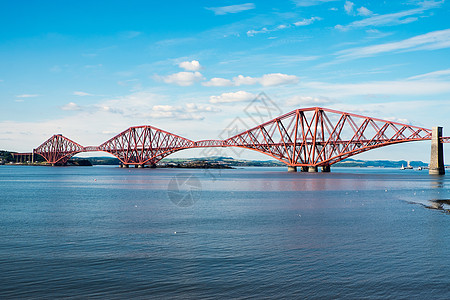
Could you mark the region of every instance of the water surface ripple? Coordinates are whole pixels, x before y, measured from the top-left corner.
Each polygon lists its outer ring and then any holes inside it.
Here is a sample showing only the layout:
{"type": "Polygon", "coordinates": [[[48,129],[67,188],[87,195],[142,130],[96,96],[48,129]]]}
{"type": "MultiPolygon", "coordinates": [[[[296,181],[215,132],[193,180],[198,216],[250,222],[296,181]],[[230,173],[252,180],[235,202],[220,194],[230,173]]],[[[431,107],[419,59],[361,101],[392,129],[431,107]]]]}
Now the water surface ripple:
{"type": "Polygon", "coordinates": [[[425,208],[431,200],[450,199],[450,176],[433,177],[423,171],[376,169],[332,169],[332,173],[287,173],[284,168],[249,168],[229,170],[124,169],[107,167],[38,167],[0,166],[0,299],[68,298],[73,299],[150,299],[249,299],[276,298],[341,299],[450,299],[450,215],[442,211],[425,208]],[[168,196],[186,196],[191,190],[189,206],[180,206],[168,196]],[[197,179],[195,186],[189,179],[191,175],[197,179]],[[173,186],[174,177],[180,185],[173,186]]]}

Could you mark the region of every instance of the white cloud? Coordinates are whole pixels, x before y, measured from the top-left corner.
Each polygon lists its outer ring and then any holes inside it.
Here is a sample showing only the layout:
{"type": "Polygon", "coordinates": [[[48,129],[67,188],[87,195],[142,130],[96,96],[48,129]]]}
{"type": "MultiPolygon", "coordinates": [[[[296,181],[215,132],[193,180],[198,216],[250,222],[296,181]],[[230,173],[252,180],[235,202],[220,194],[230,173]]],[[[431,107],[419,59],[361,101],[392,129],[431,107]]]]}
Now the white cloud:
{"type": "Polygon", "coordinates": [[[194,60],[190,61],[186,61],[179,63],[179,67],[182,68],[187,71],[199,71],[202,67],[199,62],[200,61],[194,60]]]}
{"type": "Polygon", "coordinates": [[[450,48],[450,29],[445,30],[435,31],[420,35],[400,41],[364,47],[360,47],[343,50],[336,53],[340,59],[352,59],[364,57],[368,57],[383,53],[394,52],[401,52],[423,50],[433,50],[445,48],[450,48]]]}
{"type": "Polygon", "coordinates": [[[77,111],[81,110],[81,107],[75,103],[73,102],[71,102],[61,107],[62,110],[69,111],[77,111]]]}
{"type": "Polygon", "coordinates": [[[180,86],[189,86],[194,84],[195,82],[200,81],[204,79],[201,73],[199,72],[180,72],[166,76],[156,76],[156,78],[160,78],[166,83],[176,84],[180,86]]]}
{"type": "Polygon", "coordinates": [[[186,111],[191,113],[198,112],[219,112],[222,110],[218,108],[210,105],[199,104],[193,103],[186,103],[186,111]]]}
{"type": "Polygon", "coordinates": [[[224,93],[219,96],[211,96],[210,98],[210,102],[213,103],[224,103],[243,102],[252,100],[257,96],[253,94],[243,91],[240,91],[236,92],[224,93]]]}
{"type": "Polygon", "coordinates": [[[297,6],[304,7],[319,5],[325,3],[334,1],[338,1],[336,0],[296,0],[293,2],[295,2],[297,6]]]}
{"type": "Polygon", "coordinates": [[[205,117],[197,113],[214,113],[220,111],[208,105],[199,103],[177,104],[162,104],[170,101],[166,96],[145,92],[138,92],[127,96],[105,101],[88,110],[92,112],[101,112],[119,115],[123,117],[132,119],[134,123],[137,120],[144,120],[150,118],[154,119],[169,118],[173,118],[179,120],[201,120],[205,117]]]}
{"type": "Polygon", "coordinates": [[[263,76],[259,81],[261,85],[266,86],[272,86],[290,84],[294,84],[298,82],[298,77],[294,75],[290,75],[278,73],[271,73],[273,74],[269,74],[263,75],[263,76]]]}
{"type": "MultiPolygon", "coordinates": [[[[220,110],[206,100],[203,104],[195,101],[195,106],[182,104],[182,101],[171,103],[172,99],[166,95],[153,93],[146,91],[141,91],[135,93],[111,99],[105,99],[98,103],[87,106],[82,106],[80,110],[62,114],[54,114],[54,118],[45,118],[44,120],[16,122],[5,119],[0,121],[0,138],[3,148],[23,152],[28,152],[41,144],[55,133],[60,133],[78,143],[85,146],[90,145],[99,145],[132,125],[151,125],[193,140],[216,136],[223,126],[220,121],[220,116],[212,116],[220,110]],[[181,107],[180,111],[165,112],[152,110],[154,106],[166,104],[181,107]],[[213,121],[209,123],[203,122],[193,122],[203,119],[210,114],[213,121]],[[21,132],[27,132],[26,137],[21,132]],[[191,119],[192,122],[184,122],[191,119]]],[[[67,105],[68,108],[74,109],[77,105],[67,105]]]]}
{"type": "Polygon", "coordinates": [[[244,11],[255,9],[255,7],[254,3],[246,3],[244,4],[234,5],[219,7],[206,7],[205,9],[213,11],[216,15],[223,15],[231,13],[238,13],[244,11]]]}
{"type": "MultiPolygon", "coordinates": [[[[292,25],[297,26],[304,26],[309,25],[316,21],[321,20],[323,19],[319,17],[312,17],[308,19],[303,19],[292,24],[282,24],[269,29],[267,27],[263,27],[262,29],[257,30],[253,29],[246,32],[247,36],[252,37],[258,34],[263,34],[270,33],[285,29],[292,28],[292,25]]],[[[272,39],[276,37],[274,37],[269,37],[269,39],[272,39]]]]}
{"type": "Polygon", "coordinates": [[[266,33],[271,32],[275,30],[268,30],[267,28],[263,28],[260,30],[251,30],[247,31],[246,35],[250,37],[255,35],[257,34],[264,33],[266,33]]]}
{"type": "Polygon", "coordinates": [[[315,21],[322,20],[322,18],[318,17],[312,17],[308,19],[304,19],[300,21],[294,23],[295,26],[304,26],[312,24],[315,21]]]}
{"type": "Polygon", "coordinates": [[[212,108],[212,106],[192,103],[188,103],[184,107],[180,106],[166,105],[157,105],[153,106],[152,111],[148,114],[153,118],[157,119],[162,118],[173,118],[181,120],[203,120],[204,116],[195,113],[202,112],[217,112],[221,110],[212,108]]]}
{"type": "Polygon", "coordinates": [[[218,77],[214,78],[213,78],[206,82],[203,82],[202,85],[205,86],[217,86],[215,87],[224,86],[231,86],[235,84],[231,81],[232,80],[221,78],[216,78],[218,77]]]}
{"type": "Polygon", "coordinates": [[[338,84],[322,82],[311,82],[303,83],[303,86],[313,89],[317,93],[325,96],[334,98],[352,96],[375,95],[390,95],[407,96],[430,95],[434,95],[448,93],[450,92],[450,85],[448,81],[436,80],[396,80],[394,81],[377,81],[348,84],[338,84]]]}
{"type": "Polygon", "coordinates": [[[154,111],[171,112],[182,111],[182,108],[180,107],[169,105],[154,105],[152,109],[154,111]]]}
{"type": "Polygon", "coordinates": [[[302,106],[320,106],[328,104],[333,103],[329,98],[325,97],[321,97],[303,96],[297,95],[287,99],[286,104],[286,105],[291,106],[299,106],[299,108],[302,106]]]}
{"type": "MultiPolygon", "coordinates": [[[[371,17],[361,20],[355,21],[347,25],[336,25],[335,28],[341,30],[347,30],[353,28],[358,28],[370,26],[390,26],[410,23],[418,20],[418,17],[414,15],[419,15],[430,9],[440,6],[443,2],[426,1],[419,3],[420,7],[413,9],[408,10],[395,13],[380,15],[375,15],[371,17]]],[[[363,10],[366,14],[368,12],[363,10]]]]}
{"type": "Polygon", "coordinates": [[[103,101],[93,106],[90,110],[93,111],[97,111],[109,113],[118,114],[128,118],[135,119],[141,119],[145,118],[147,112],[153,111],[153,107],[162,103],[166,103],[170,100],[165,96],[147,92],[137,92],[126,96],[116,98],[103,101]]]}
{"type": "Polygon", "coordinates": [[[254,77],[239,75],[235,77],[231,80],[222,78],[214,78],[209,81],[201,84],[205,86],[231,86],[252,85],[259,84],[263,86],[272,86],[290,84],[294,84],[298,82],[298,77],[294,75],[290,75],[279,73],[272,73],[270,74],[266,74],[261,77],[254,77]]]}
{"type": "Polygon", "coordinates": [[[243,85],[253,85],[259,82],[259,80],[258,78],[254,78],[249,76],[238,75],[238,76],[233,78],[234,85],[238,86],[243,85]]]}
{"type": "Polygon", "coordinates": [[[74,94],[72,95],[83,96],[93,96],[92,94],[80,91],[76,91],[72,93],[74,94]]]}
{"type": "Polygon", "coordinates": [[[407,78],[409,79],[407,80],[416,80],[421,79],[419,80],[426,79],[433,79],[441,77],[450,77],[450,69],[447,69],[443,70],[435,71],[419,75],[407,78]]]}
{"type": "Polygon", "coordinates": [[[344,5],[344,8],[347,14],[352,14],[353,12],[354,3],[350,1],[346,1],[344,5]]]}
{"type": "Polygon", "coordinates": [[[373,14],[373,12],[368,9],[364,7],[361,7],[357,9],[358,15],[363,16],[369,16],[373,14]]]}
{"type": "Polygon", "coordinates": [[[34,94],[22,94],[20,95],[15,96],[18,98],[30,98],[37,97],[40,95],[34,94]]]}

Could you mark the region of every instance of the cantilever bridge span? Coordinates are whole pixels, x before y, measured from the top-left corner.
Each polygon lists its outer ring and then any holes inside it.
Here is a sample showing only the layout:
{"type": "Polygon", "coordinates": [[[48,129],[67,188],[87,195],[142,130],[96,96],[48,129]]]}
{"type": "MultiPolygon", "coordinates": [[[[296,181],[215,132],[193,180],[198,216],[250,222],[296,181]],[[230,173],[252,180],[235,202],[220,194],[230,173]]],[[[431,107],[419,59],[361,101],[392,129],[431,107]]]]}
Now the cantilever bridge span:
{"type": "MultiPolygon", "coordinates": [[[[120,160],[123,165],[153,165],[165,157],[180,150],[192,148],[217,147],[238,147],[253,150],[270,156],[284,163],[291,168],[299,167],[316,169],[321,166],[326,172],[332,164],[357,154],[373,149],[394,144],[415,141],[432,140],[432,130],[420,127],[318,107],[298,109],[238,134],[223,140],[206,140],[194,141],[151,126],[143,126],[131,127],[98,146],[85,147],[61,135],[54,135],[34,150],[34,154],[40,154],[49,164],[64,164],[73,156],[81,152],[102,151],[112,154],[120,160]]],[[[440,137],[439,143],[450,142],[450,137],[440,137]]]]}

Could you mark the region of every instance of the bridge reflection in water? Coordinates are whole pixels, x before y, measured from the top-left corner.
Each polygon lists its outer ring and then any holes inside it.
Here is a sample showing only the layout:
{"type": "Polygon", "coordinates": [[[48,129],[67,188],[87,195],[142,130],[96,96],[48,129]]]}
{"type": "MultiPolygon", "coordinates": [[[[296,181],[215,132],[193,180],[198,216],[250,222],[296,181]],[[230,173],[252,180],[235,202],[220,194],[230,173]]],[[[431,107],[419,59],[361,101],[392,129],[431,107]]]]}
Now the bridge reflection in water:
{"type": "MultiPolygon", "coordinates": [[[[238,147],[253,150],[270,156],[286,164],[290,171],[296,171],[298,166],[303,171],[315,172],[320,166],[324,172],[329,171],[332,164],[357,154],[373,149],[394,144],[415,141],[432,140],[432,130],[420,127],[318,107],[298,109],[269,121],[246,131],[223,140],[208,140],[194,141],[152,126],[143,126],[131,127],[98,146],[85,147],[61,135],[54,135],[34,150],[35,154],[41,155],[51,165],[64,164],[73,156],[81,152],[100,151],[107,152],[118,158],[124,166],[134,165],[138,166],[153,165],[165,157],[175,152],[185,149],[211,147],[238,147]]],[[[450,138],[442,136],[442,130],[438,131],[441,135],[435,138],[438,143],[450,142],[450,138]]]]}

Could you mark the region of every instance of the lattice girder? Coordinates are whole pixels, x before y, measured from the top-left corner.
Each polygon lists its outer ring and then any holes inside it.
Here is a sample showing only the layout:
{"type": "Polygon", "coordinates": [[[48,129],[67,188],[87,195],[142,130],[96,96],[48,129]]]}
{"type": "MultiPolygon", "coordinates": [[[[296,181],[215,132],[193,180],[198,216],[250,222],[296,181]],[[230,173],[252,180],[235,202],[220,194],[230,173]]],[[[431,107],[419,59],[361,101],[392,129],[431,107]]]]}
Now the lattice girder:
{"type": "Polygon", "coordinates": [[[84,151],[84,147],[73,141],[59,134],[55,134],[46,141],[34,150],[34,153],[42,156],[48,163],[53,164],[65,164],[73,156],[79,153],[84,151]]]}
{"type": "Polygon", "coordinates": [[[392,144],[427,139],[431,139],[431,130],[410,125],[357,115],[323,108],[315,107],[316,108],[300,109],[289,113],[225,140],[226,145],[252,149],[269,155],[291,166],[323,166],[330,165],[356,154],[372,149],[392,144]]]}
{"type": "Polygon", "coordinates": [[[124,164],[137,164],[141,165],[146,164],[154,164],[166,156],[182,149],[194,147],[194,142],[184,138],[151,126],[140,126],[136,127],[131,127],[102,144],[98,148],[99,150],[107,152],[115,156],[124,164]]]}

